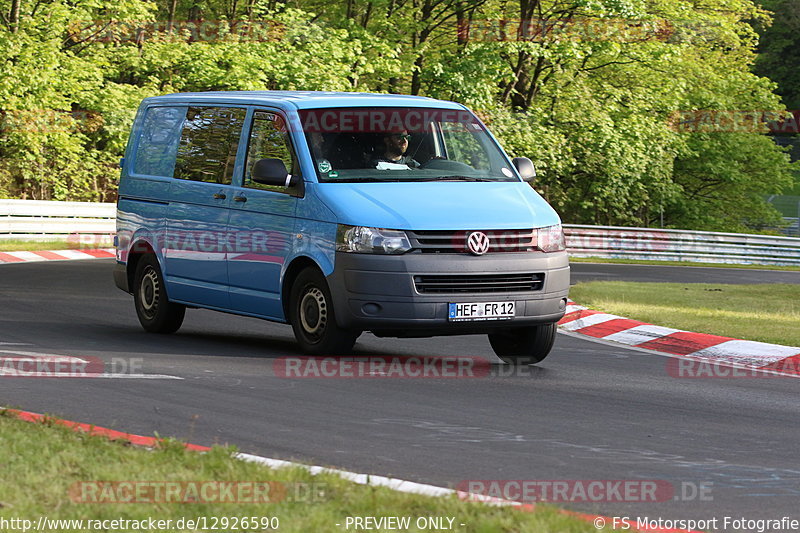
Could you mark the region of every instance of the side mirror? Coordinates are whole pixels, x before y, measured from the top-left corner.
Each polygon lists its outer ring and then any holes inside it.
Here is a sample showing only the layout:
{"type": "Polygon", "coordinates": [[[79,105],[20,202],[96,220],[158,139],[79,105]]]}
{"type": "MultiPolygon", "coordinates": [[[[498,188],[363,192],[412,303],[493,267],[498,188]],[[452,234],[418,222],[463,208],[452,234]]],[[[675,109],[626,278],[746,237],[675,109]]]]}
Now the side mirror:
{"type": "Polygon", "coordinates": [[[288,173],[284,163],[279,159],[266,158],[258,160],[253,167],[251,175],[252,179],[257,183],[266,185],[286,187],[296,184],[297,178],[288,173]]]}
{"type": "Polygon", "coordinates": [[[536,171],[534,165],[530,159],[526,157],[516,157],[511,160],[513,164],[522,178],[524,180],[529,182],[533,180],[536,176],[536,171]]]}

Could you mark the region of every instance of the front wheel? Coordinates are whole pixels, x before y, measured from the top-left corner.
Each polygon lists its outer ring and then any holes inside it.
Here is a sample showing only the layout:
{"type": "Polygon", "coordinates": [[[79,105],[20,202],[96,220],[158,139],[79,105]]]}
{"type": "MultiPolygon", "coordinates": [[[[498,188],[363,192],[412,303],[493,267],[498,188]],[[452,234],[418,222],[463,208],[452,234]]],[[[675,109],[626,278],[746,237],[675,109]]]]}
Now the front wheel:
{"type": "Polygon", "coordinates": [[[490,343],[496,355],[507,364],[518,365],[525,365],[538,363],[545,359],[550,352],[554,343],[557,329],[557,322],[512,329],[488,335],[490,343]]]}
{"type": "Polygon", "coordinates": [[[136,311],[142,327],[148,332],[161,333],[172,333],[178,330],[183,323],[185,312],[185,305],[168,302],[164,278],[156,258],[152,253],[140,258],[135,271],[133,292],[136,311]]]}
{"type": "Polygon", "coordinates": [[[351,351],[360,332],[341,328],[337,325],[330,291],[323,275],[318,270],[309,268],[301,272],[296,279],[291,289],[290,306],[290,318],[296,339],[304,352],[314,355],[325,355],[344,354],[351,351]]]}

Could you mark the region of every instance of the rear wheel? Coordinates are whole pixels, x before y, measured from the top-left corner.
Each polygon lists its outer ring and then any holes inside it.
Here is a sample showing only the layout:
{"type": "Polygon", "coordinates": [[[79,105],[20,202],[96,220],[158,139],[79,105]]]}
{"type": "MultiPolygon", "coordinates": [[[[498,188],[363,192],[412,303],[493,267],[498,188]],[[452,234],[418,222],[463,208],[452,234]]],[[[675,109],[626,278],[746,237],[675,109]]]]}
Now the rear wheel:
{"type": "Polygon", "coordinates": [[[298,275],[291,289],[290,298],[290,318],[296,339],[304,352],[316,355],[322,355],[345,354],[351,351],[360,332],[340,328],[337,324],[331,296],[327,283],[322,273],[315,269],[309,267],[298,275]]]}
{"type": "Polygon", "coordinates": [[[557,323],[549,323],[488,334],[490,343],[496,355],[506,363],[514,365],[523,365],[534,364],[544,360],[550,352],[555,340],[557,323]]]}
{"type": "Polygon", "coordinates": [[[141,258],[137,265],[134,280],[133,292],[136,311],[142,327],[148,332],[161,333],[172,333],[178,330],[182,324],[185,314],[185,306],[168,301],[164,279],[156,257],[151,253],[141,258]]]}

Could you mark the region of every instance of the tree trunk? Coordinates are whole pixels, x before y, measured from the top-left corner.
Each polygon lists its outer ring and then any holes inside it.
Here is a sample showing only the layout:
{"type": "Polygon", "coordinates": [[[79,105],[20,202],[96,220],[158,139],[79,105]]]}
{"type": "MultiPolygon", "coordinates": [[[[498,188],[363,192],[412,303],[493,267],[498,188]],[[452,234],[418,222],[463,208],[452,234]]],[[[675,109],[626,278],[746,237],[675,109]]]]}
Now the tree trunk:
{"type": "Polygon", "coordinates": [[[459,1],[456,4],[457,36],[457,42],[459,49],[463,50],[469,42],[470,20],[466,15],[466,11],[463,2],[459,1]]]}
{"type": "Polygon", "coordinates": [[[539,81],[545,64],[545,58],[540,55],[537,60],[533,75],[531,79],[525,99],[524,109],[530,108],[538,90],[539,81]]]}
{"type": "Polygon", "coordinates": [[[202,16],[202,9],[199,2],[194,2],[191,7],[188,14],[188,19],[194,21],[200,20],[202,16]]]}
{"type": "Polygon", "coordinates": [[[411,94],[416,96],[420,94],[419,93],[421,88],[421,70],[424,64],[424,55],[420,52],[417,57],[414,63],[414,70],[412,75],[411,88],[411,94]]]}
{"type": "Polygon", "coordinates": [[[518,85],[524,76],[524,68],[528,58],[527,52],[519,51],[517,58],[517,62],[513,69],[514,79],[508,82],[501,97],[501,102],[505,104],[508,101],[514,87],[518,85]]]}
{"type": "Polygon", "coordinates": [[[362,18],[361,25],[364,29],[366,29],[368,25],[372,12],[373,7],[373,3],[369,2],[365,13],[362,18]]]}
{"type": "Polygon", "coordinates": [[[17,33],[19,29],[19,25],[21,4],[21,0],[12,0],[10,13],[9,16],[9,22],[11,29],[12,33],[17,33]]]}
{"type": "Polygon", "coordinates": [[[168,34],[171,34],[173,30],[175,18],[175,14],[177,7],[177,0],[171,0],[169,7],[168,16],[168,21],[167,30],[168,34]]]}
{"type": "Polygon", "coordinates": [[[416,37],[413,44],[418,48],[417,55],[414,64],[414,70],[412,75],[411,90],[412,95],[419,95],[421,87],[421,72],[424,65],[424,53],[423,48],[432,31],[432,26],[433,22],[431,18],[434,6],[432,0],[424,0],[419,20],[428,22],[429,25],[422,29],[416,37]]]}

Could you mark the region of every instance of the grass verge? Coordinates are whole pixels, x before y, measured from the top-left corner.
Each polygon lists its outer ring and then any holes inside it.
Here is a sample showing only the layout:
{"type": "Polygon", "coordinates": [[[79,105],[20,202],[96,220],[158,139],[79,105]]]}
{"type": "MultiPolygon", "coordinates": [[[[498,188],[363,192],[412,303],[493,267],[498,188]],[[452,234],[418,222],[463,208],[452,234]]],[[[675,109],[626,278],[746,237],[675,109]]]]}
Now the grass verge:
{"type": "Polygon", "coordinates": [[[59,240],[36,241],[30,240],[7,239],[0,239],[0,252],[30,251],[53,250],[80,249],[108,248],[113,246],[110,240],[104,242],[99,240],[94,243],[88,244],[75,241],[59,240]]]}
{"type": "MultiPolygon", "coordinates": [[[[74,431],[52,423],[31,423],[21,421],[4,411],[0,415],[0,462],[3,466],[4,481],[0,486],[0,519],[27,519],[36,524],[41,515],[53,520],[140,520],[145,519],[172,520],[170,532],[199,531],[203,528],[178,527],[178,520],[206,517],[208,528],[216,516],[218,527],[206,531],[264,531],[262,525],[243,527],[241,520],[234,526],[232,517],[277,517],[280,531],[297,532],[342,532],[347,517],[410,516],[412,527],[404,531],[423,531],[413,526],[417,517],[453,517],[454,531],[471,532],[584,532],[597,531],[592,524],[561,513],[555,507],[539,506],[534,513],[462,501],[455,497],[434,498],[397,492],[384,488],[359,485],[330,474],[311,475],[303,468],[271,469],[231,458],[234,448],[215,447],[211,452],[202,454],[185,450],[180,443],[169,440],[155,450],[143,449],[74,431]],[[270,503],[82,503],[73,500],[73,496],[112,494],[85,483],[95,481],[140,481],[152,486],[157,482],[272,482],[270,494],[284,494],[286,498],[270,503]],[[230,517],[224,528],[221,517],[230,517]]],[[[75,524],[51,524],[47,531],[79,531],[75,524]]],[[[153,531],[157,529],[112,528],[107,525],[103,531],[153,531]]],[[[133,494],[118,484],[113,495],[133,494]]],[[[147,499],[158,492],[144,492],[147,499]]]]}
{"type": "Polygon", "coordinates": [[[769,284],[747,285],[712,284],[646,283],[639,282],[593,281],[577,284],[570,289],[570,297],[578,303],[591,308],[657,325],[690,331],[791,346],[800,346],[800,284],[769,284]]]}
{"type": "Polygon", "coordinates": [[[691,267],[705,267],[724,268],[747,269],[766,270],[789,271],[800,271],[800,266],[783,266],[761,265],[747,265],[716,263],[705,263],[685,261],[668,261],[646,260],[599,258],[578,258],[570,257],[570,263],[589,263],[612,264],[628,264],[651,265],[657,265],[691,267]]]}

